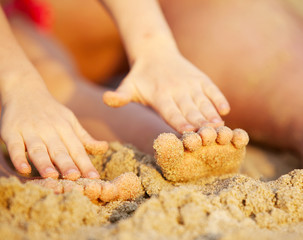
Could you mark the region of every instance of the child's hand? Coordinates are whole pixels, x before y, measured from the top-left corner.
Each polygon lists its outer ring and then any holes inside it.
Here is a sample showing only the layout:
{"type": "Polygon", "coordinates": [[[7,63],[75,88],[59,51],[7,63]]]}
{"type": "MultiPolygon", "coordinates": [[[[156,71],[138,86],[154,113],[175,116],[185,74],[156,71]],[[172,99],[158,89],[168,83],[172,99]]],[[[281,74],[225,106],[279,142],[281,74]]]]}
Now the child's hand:
{"type": "Polygon", "coordinates": [[[141,103],[150,106],[162,116],[166,122],[179,132],[196,130],[205,125],[213,125],[215,126],[224,125],[220,115],[226,115],[230,110],[229,104],[224,96],[221,92],[211,80],[197,68],[187,60],[177,51],[160,51],[155,49],[153,53],[140,57],[135,61],[129,74],[123,81],[115,92],[109,91],[104,94],[103,99],[106,104],[113,107],[120,107],[132,101],[141,103]]]}
{"type": "Polygon", "coordinates": [[[82,176],[90,178],[95,178],[99,177],[98,173],[92,164],[84,148],[85,144],[89,147],[95,146],[102,148],[106,151],[107,147],[107,143],[94,140],[82,127],[72,112],[68,109],[56,102],[48,92],[40,89],[29,93],[22,89],[14,92],[13,96],[3,102],[2,113],[1,132],[1,136],[6,145],[13,164],[18,171],[25,174],[30,173],[31,169],[26,157],[25,151],[27,151],[29,159],[32,161],[42,177],[51,177],[58,178],[58,173],[56,168],[60,171],[63,177],[69,179],[74,180],[82,176]]]}

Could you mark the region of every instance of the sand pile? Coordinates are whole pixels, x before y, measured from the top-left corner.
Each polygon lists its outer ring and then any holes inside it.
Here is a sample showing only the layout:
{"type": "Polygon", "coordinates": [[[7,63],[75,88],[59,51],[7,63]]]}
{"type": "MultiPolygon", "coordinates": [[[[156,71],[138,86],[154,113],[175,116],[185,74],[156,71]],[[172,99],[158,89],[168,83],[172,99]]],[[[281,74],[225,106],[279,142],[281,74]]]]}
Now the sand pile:
{"type": "Polygon", "coordinates": [[[125,172],[133,172],[139,176],[145,193],[133,201],[104,203],[92,202],[85,196],[79,192],[75,191],[56,195],[50,190],[29,182],[25,184],[21,183],[15,178],[0,178],[0,236],[4,239],[150,239],[205,239],[209,240],[222,239],[303,239],[303,170],[295,170],[274,181],[265,182],[241,174],[209,178],[197,182],[184,184],[167,182],[162,176],[159,169],[155,166],[153,157],[117,143],[112,143],[109,150],[105,156],[96,156],[91,159],[104,179],[111,180],[125,172]]]}

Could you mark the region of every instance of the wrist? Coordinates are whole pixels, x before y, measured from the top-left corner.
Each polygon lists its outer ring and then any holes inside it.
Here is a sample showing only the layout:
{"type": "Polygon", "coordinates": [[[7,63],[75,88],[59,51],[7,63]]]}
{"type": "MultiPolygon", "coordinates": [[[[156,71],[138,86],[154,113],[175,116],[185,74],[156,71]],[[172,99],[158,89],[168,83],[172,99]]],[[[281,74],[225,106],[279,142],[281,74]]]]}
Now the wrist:
{"type": "Polygon", "coordinates": [[[3,105],[7,102],[16,99],[30,96],[36,93],[48,94],[47,89],[39,73],[34,70],[28,71],[6,71],[0,73],[0,93],[1,101],[3,105]]]}
{"type": "Polygon", "coordinates": [[[132,64],[139,59],[144,58],[148,58],[154,56],[163,56],[163,54],[167,53],[171,54],[172,53],[180,53],[178,49],[177,45],[172,37],[168,36],[165,34],[158,34],[148,33],[149,32],[145,33],[140,42],[138,42],[134,44],[135,46],[132,51],[128,51],[128,56],[130,65],[134,65],[132,64]]]}
{"type": "Polygon", "coordinates": [[[161,51],[166,49],[168,51],[177,51],[177,46],[172,33],[168,25],[157,0],[147,0],[149,1],[135,0],[122,1],[116,0],[103,0],[103,1],[113,16],[116,22],[123,40],[129,61],[131,65],[141,56],[147,56],[154,53],[156,51],[161,51]]]}

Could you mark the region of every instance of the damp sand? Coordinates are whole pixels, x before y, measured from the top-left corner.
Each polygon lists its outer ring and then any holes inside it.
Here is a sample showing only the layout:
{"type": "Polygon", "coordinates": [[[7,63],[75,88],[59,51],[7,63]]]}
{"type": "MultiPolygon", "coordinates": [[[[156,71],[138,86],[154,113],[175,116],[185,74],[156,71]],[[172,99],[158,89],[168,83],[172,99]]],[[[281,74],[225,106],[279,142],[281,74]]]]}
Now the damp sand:
{"type": "Polygon", "coordinates": [[[266,152],[256,148],[248,147],[247,155],[240,174],[235,174],[209,178],[194,182],[185,184],[172,183],[165,180],[160,171],[154,163],[153,157],[140,152],[129,146],[124,146],[118,143],[111,143],[109,151],[103,156],[92,156],[92,161],[100,173],[102,179],[111,180],[125,172],[133,172],[140,177],[144,192],[137,199],[130,201],[116,201],[108,203],[92,202],[85,196],[78,191],[59,194],[30,182],[22,183],[15,177],[8,178],[4,177],[0,178],[0,239],[190,239],[197,240],[236,239],[303,239],[303,170],[292,170],[298,167],[298,160],[289,154],[266,152]]]}

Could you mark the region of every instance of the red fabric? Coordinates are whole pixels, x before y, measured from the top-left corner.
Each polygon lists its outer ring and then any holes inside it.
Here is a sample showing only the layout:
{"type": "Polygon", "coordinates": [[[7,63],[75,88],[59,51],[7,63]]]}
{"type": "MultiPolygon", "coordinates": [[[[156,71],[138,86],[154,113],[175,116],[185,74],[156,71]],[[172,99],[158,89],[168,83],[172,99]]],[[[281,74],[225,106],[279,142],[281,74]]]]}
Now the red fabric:
{"type": "Polygon", "coordinates": [[[46,30],[50,29],[52,21],[52,15],[50,9],[50,8],[47,3],[35,0],[12,0],[12,1],[4,6],[4,9],[7,15],[9,16],[15,13],[21,12],[28,16],[31,20],[37,24],[37,25],[46,30]]]}

